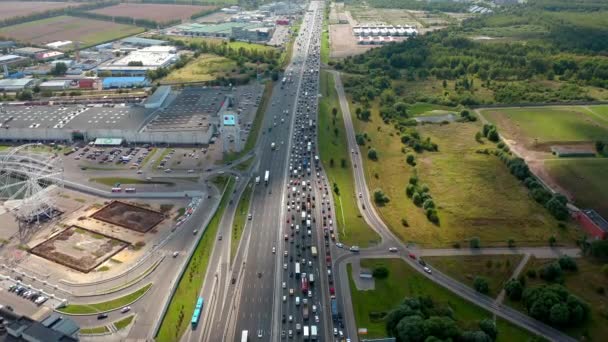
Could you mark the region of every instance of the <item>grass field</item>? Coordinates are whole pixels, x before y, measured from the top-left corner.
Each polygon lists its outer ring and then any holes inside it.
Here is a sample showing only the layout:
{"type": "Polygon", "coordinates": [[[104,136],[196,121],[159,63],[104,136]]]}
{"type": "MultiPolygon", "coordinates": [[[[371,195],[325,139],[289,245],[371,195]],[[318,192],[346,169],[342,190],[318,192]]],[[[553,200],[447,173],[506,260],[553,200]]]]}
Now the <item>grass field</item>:
{"type": "Polygon", "coordinates": [[[560,242],[572,241],[574,233],[569,229],[558,229],[556,220],[551,217],[545,209],[530,198],[527,189],[510,174],[507,167],[496,157],[475,152],[476,150],[491,147],[487,144],[483,145],[476,142],[473,135],[482,128],[480,123],[454,123],[447,125],[424,125],[417,128],[423,138],[430,137],[439,147],[439,152],[426,152],[416,155],[419,180],[420,184],[427,184],[438,208],[439,226],[430,223],[421,208],[417,207],[404,193],[409,177],[415,173],[414,169],[406,163],[399,136],[393,127],[382,122],[375,105],[370,122],[366,122],[353,118],[357,133],[366,132],[371,140],[362,150],[365,156],[368,146],[378,150],[378,162],[364,158],[367,182],[370,189],[382,188],[391,200],[387,205],[378,208],[384,220],[396,235],[404,241],[410,241],[431,247],[449,246],[455,243],[466,244],[471,237],[478,236],[485,246],[507,245],[508,239],[513,238],[518,245],[545,245],[548,238],[554,234],[560,242]],[[403,226],[402,219],[406,220],[410,227],[403,226]]]}
{"type": "MultiPolygon", "coordinates": [[[[388,312],[395,307],[406,297],[429,296],[436,302],[448,306],[452,309],[454,317],[461,328],[473,327],[478,321],[484,318],[492,318],[491,314],[461,298],[427,279],[400,259],[365,259],[361,261],[361,267],[372,268],[383,266],[389,269],[389,276],[385,279],[375,280],[375,289],[370,291],[358,291],[355,286],[352,277],[350,265],[348,271],[355,317],[358,328],[368,328],[367,338],[378,338],[386,336],[384,320],[371,322],[369,314],[373,312],[388,312]]],[[[528,332],[512,325],[498,317],[497,324],[499,333],[497,341],[526,341],[533,336],[528,332]]]]}
{"type": "Polygon", "coordinates": [[[322,97],[319,103],[319,114],[318,127],[320,158],[325,167],[330,186],[336,183],[340,191],[339,195],[332,191],[336,210],[335,218],[337,222],[340,241],[350,245],[368,246],[379,242],[379,237],[366,223],[357,207],[354,180],[349,158],[346,134],[338,100],[333,76],[325,71],[321,71],[321,91],[322,97]],[[332,117],[333,107],[338,110],[335,122],[332,117]],[[330,159],[334,159],[334,166],[331,167],[330,159]],[[345,167],[341,166],[341,160],[345,160],[345,167]],[[338,135],[334,134],[337,129],[338,135]]]}
{"type": "MultiPolygon", "coordinates": [[[[564,286],[572,293],[589,303],[591,308],[591,317],[587,323],[578,328],[570,328],[563,331],[580,340],[597,341],[603,341],[608,334],[608,319],[605,314],[608,307],[608,298],[605,294],[601,294],[598,289],[608,287],[608,279],[602,271],[602,266],[606,264],[587,258],[577,258],[576,261],[579,269],[575,272],[568,271],[564,272],[564,286]],[[581,335],[588,335],[583,339],[581,335]]],[[[526,267],[522,272],[522,276],[526,274],[527,270],[532,269],[538,270],[542,266],[555,260],[539,259],[531,258],[526,267]]],[[[531,287],[547,283],[537,277],[535,278],[526,277],[526,286],[531,287]]],[[[506,303],[524,312],[525,310],[520,302],[513,302],[507,300],[506,303]]]]}
{"type": "Polygon", "coordinates": [[[93,314],[117,309],[127,305],[135,301],[144,295],[153,284],[149,283],[141,288],[129,294],[109,301],[96,303],[84,304],[76,304],[68,305],[57,310],[62,313],[71,314],[93,314]]]}
{"type": "Polygon", "coordinates": [[[127,327],[133,320],[135,316],[134,315],[130,315],[117,321],[113,323],[117,330],[121,330],[127,327]]]}
{"type": "Polygon", "coordinates": [[[187,43],[196,43],[205,42],[209,44],[227,44],[231,48],[237,50],[241,48],[248,50],[254,50],[260,52],[264,52],[273,50],[277,49],[274,47],[261,44],[245,42],[241,41],[228,41],[223,39],[217,38],[193,37],[167,36],[160,36],[159,39],[164,39],[169,38],[173,40],[179,40],[183,41],[187,43]]]}
{"type": "Polygon", "coordinates": [[[473,281],[476,276],[484,277],[488,282],[490,290],[488,295],[492,297],[496,297],[502,289],[506,281],[509,280],[518,264],[522,260],[522,255],[477,255],[473,256],[461,256],[439,257],[425,257],[426,262],[451,277],[473,288],[473,281]]]}
{"type": "Polygon", "coordinates": [[[22,42],[38,44],[46,43],[59,40],[65,40],[80,41],[82,48],[118,39],[140,33],[145,29],[129,25],[119,24],[110,22],[77,17],[63,16],[58,16],[5,27],[0,29],[0,36],[8,37],[22,42]]]}
{"type": "MultiPolygon", "coordinates": [[[[490,109],[481,110],[485,117],[497,125],[500,131],[506,138],[522,142],[526,144],[553,142],[568,142],[593,141],[606,138],[608,134],[608,122],[603,120],[589,111],[583,106],[565,106],[563,107],[541,107],[490,109]]],[[[604,110],[604,106],[596,110],[604,110]]]]}
{"type": "Polygon", "coordinates": [[[161,83],[178,83],[201,82],[214,80],[220,77],[228,77],[237,67],[236,62],[233,61],[227,58],[209,54],[201,54],[198,58],[188,63],[185,67],[171,71],[167,76],[160,80],[161,83]]]}
{"type": "Polygon", "coordinates": [[[233,228],[231,236],[231,264],[235,256],[248,218],[248,216],[251,200],[253,193],[254,185],[252,180],[246,187],[241,197],[237,206],[233,223],[233,228]]]}
{"type": "Polygon", "coordinates": [[[225,184],[225,186],[219,186],[220,189],[225,189],[225,191],[218,208],[209,223],[190,260],[182,278],[180,280],[161,324],[156,340],[160,342],[178,340],[189,324],[188,318],[192,316],[197,296],[203,284],[203,280],[208,266],[209,260],[222,216],[227,205],[235,183],[233,178],[219,177],[213,183],[220,184],[225,184]],[[180,314],[188,319],[180,319],[180,314]]]}
{"type": "Polygon", "coordinates": [[[89,181],[98,183],[109,186],[113,186],[118,183],[123,184],[131,185],[138,184],[153,184],[169,186],[174,186],[176,183],[161,181],[148,181],[144,179],[127,178],[121,177],[101,177],[97,178],[93,178],[89,179],[89,181]]]}
{"type": "Polygon", "coordinates": [[[567,191],[577,206],[584,208],[591,208],[596,210],[604,217],[608,217],[608,158],[580,159],[567,159],[563,160],[557,159],[544,161],[545,168],[551,180],[567,191]]]}
{"type": "Polygon", "coordinates": [[[420,116],[431,115],[436,114],[437,111],[454,112],[458,112],[455,107],[451,107],[433,104],[427,103],[419,103],[421,102],[412,104],[407,107],[407,114],[414,116],[420,116]]]}
{"type": "Polygon", "coordinates": [[[170,4],[160,4],[126,3],[120,3],[116,5],[102,8],[91,11],[93,13],[111,16],[117,16],[128,17],[136,19],[145,19],[155,21],[159,23],[163,23],[178,19],[190,19],[191,15],[216,8],[215,6],[185,5],[178,6],[170,4]]]}
{"type": "Polygon", "coordinates": [[[4,20],[9,18],[20,17],[28,16],[33,14],[38,13],[65,8],[72,5],[68,2],[32,1],[2,1],[2,10],[0,13],[0,23],[4,20]]]}

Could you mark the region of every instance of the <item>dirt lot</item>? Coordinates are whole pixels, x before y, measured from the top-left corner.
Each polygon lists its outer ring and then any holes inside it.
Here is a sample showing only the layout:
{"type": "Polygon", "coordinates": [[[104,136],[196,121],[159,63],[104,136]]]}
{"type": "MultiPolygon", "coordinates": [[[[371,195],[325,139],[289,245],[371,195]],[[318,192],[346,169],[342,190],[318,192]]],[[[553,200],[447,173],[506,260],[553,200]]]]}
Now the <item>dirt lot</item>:
{"type": "Polygon", "coordinates": [[[164,220],[164,215],[159,212],[118,201],[114,201],[91,216],[98,220],[110,223],[133,230],[144,233],[148,231],[164,220]]]}
{"type": "Polygon", "coordinates": [[[87,273],[129,245],[126,242],[93,232],[77,226],[71,226],[60,233],[31,249],[31,253],[82,272],[87,273]]]}
{"type": "Polygon", "coordinates": [[[356,39],[352,32],[352,28],[350,24],[337,24],[335,25],[330,25],[330,58],[343,58],[363,53],[373,48],[375,46],[367,45],[358,45],[356,39]]]}
{"type": "Polygon", "coordinates": [[[54,17],[10,26],[0,29],[0,36],[6,37],[20,41],[30,43],[39,44],[62,40],[80,41],[82,47],[117,39],[143,32],[143,29],[133,26],[120,24],[97,20],[65,16],[54,17]]]}
{"type": "Polygon", "coordinates": [[[102,14],[104,15],[129,17],[137,19],[147,19],[162,23],[177,19],[189,19],[193,14],[207,10],[214,9],[216,6],[177,5],[169,4],[148,4],[122,3],[117,5],[103,8],[91,11],[93,13],[102,14]]]}
{"type": "Polygon", "coordinates": [[[38,2],[6,1],[2,1],[0,7],[1,7],[0,16],[0,21],[10,18],[31,15],[31,14],[44,12],[50,10],[60,9],[62,8],[69,7],[71,4],[67,2],[38,2]]]}

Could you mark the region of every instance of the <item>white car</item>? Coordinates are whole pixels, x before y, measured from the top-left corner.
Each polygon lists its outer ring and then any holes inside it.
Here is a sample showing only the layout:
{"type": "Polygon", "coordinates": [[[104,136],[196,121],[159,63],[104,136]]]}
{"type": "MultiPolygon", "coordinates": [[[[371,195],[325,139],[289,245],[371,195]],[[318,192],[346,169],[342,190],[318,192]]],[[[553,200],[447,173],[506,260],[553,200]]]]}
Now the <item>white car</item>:
{"type": "Polygon", "coordinates": [[[337,242],[339,243],[334,244],[337,246],[335,247],[342,248],[344,247],[343,243],[337,242]]]}
{"type": "Polygon", "coordinates": [[[424,267],[423,268],[423,269],[426,273],[431,274],[432,274],[432,272],[430,268],[426,266],[424,267]]]}
{"type": "Polygon", "coordinates": [[[315,315],[315,319],[314,317],[316,323],[319,323],[320,319],[319,321],[319,316],[317,315],[315,315]]]}
{"type": "Polygon", "coordinates": [[[130,305],[129,307],[128,305],[127,307],[125,307],[121,309],[121,313],[126,313],[130,311],[131,309],[130,305]]]}
{"type": "Polygon", "coordinates": [[[287,263],[284,263],[283,265],[283,269],[286,270],[287,270],[287,263]]]}
{"type": "Polygon", "coordinates": [[[390,247],[389,250],[389,252],[394,252],[392,253],[397,252],[398,252],[398,248],[394,247],[390,247]]]}
{"type": "Polygon", "coordinates": [[[286,282],[282,282],[282,288],[285,289],[286,289],[286,282]]]}
{"type": "Polygon", "coordinates": [[[287,298],[286,294],[285,296],[284,294],[282,297],[283,302],[286,302],[287,298]]]}
{"type": "Polygon", "coordinates": [[[276,254],[276,247],[273,246],[272,249],[272,253],[275,254],[276,254]]]}

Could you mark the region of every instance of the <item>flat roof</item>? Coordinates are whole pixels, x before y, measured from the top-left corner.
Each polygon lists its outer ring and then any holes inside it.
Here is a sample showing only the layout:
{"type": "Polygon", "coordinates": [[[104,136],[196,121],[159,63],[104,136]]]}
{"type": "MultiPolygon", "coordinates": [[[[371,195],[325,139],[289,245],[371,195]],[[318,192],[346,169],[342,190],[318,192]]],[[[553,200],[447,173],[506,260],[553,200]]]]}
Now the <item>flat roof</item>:
{"type": "Polygon", "coordinates": [[[79,131],[83,131],[91,129],[109,129],[138,130],[143,123],[146,117],[144,108],[128,106],[106,107],[46,106],[5,106],[5,112],[0,114],[0,124],[13,128],[37,128],[41,129],[50,128],[56,128],[71,129],[79,131]]]}
{"type": "Polygon", "coordinates": [[[236,122],[235,115],[233,114],[227,114],[223,115],[223,124],[226,126],[235,126],[236,122]]]}
{"type": "Polygon", "coordinates": [[[110,63],[105,67],[128,66],[129,62],[141,62],[144,67],[156,67],[163,66],[170,62],[174,58],[176,57],[176,54],[165,51],[144,51],[138,50],[129,53],[129,54],[121,58],[110,63]]]}
{"type": "Polygon", "coordinates": [[[164,98],[165,98],[167,93],[171,91],[171,86],[165,85],[160,85],[155,91],[155,92],[146,99],[146,103],[153,103],[159,101],[164,98]]]}
{"type": "Polygon", "coordinates": [[[10,86],[14,87],[15,86],[26,86],[33,81],[35,80],[31,78],[21,78],[19,79],[0,79],[0,87],[5,87],[10,86]]]}
{"type": "Polygon", "coordinates": [[[227,33],[231,32],[231,29],[237,27],[244,28],[256,26],[259,26],[259,23],[233,22],[225,22],[227,23],[211,24],[205,24],[193,23],[185,24],[177,26],[177,28],[184,31],[204,33],[227,33]]]}
{"type": "Polygon", "coordinates": [[[24,47],[22,48],[18,48],[13,51],[16,53],[31,53],[33,54],[41,52],[48,51],[48,49],[39,48],[35,47],[24,47]]]}
{"type": "Polygon", "coordinates": [[[583,209],[582,211],[603,231],[608,232],[608,221],[602,217],[599,213],[592,209],[583,209]]]}
{"type": "Polygon", "coordinates": [[[22,59],[23,57],[16,55],[0,55],[0,63],[10,61],[17,59],[22,59]]]}
{"type": "Polygon", "coordinates": [[[135,37],[130,37],[122,39],[122,42],[137,45],[162,45],[167,43],[167,41],[163,40],[135,37]]]}

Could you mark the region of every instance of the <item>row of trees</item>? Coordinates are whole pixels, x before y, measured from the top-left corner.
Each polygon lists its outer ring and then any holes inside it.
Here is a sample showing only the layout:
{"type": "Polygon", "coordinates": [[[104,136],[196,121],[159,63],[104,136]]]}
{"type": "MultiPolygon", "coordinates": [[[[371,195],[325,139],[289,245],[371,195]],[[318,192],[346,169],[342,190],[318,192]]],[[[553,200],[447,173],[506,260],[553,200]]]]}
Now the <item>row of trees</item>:
{"type": "Polygon", "coordinates": [[[415,205],[423,209],[428,220],[435,224],[439,225],[439,218],[437,212],[435,203],[430,193],[430,189],[428,185],[424,184],[419,184],[418,176],[411,176],[405,190],[408,198],[410,198],[415,205]]]}
{"type": "Polygon", "coordinates": [[[429,297],[418,297],[414,298],[407,298],[397,307],[388,313],[386,317],[386,329],[389,336],[395,337],[398,342],[431,341],[471,341],[488,342],[496,340],[499,333],[495,323],[492,319],[483,319],[479,321],[475,330],[465,330],[460,328],[450,308],[438,305],[429,297]]]}

